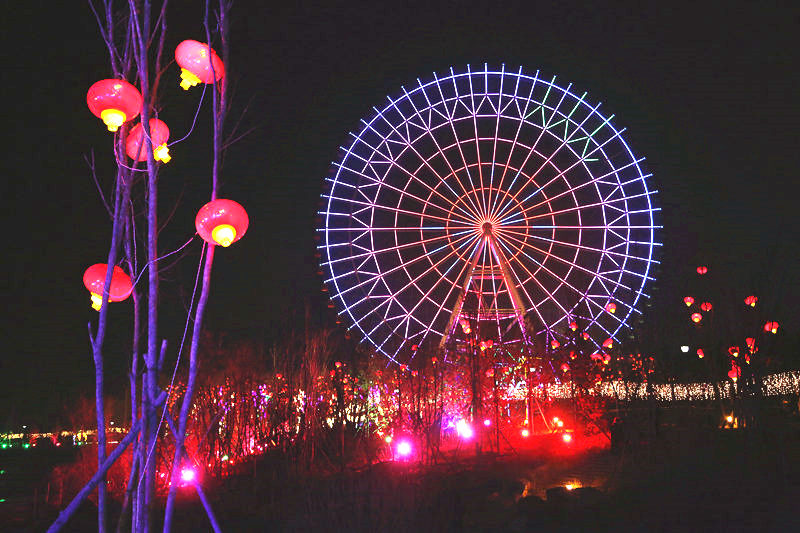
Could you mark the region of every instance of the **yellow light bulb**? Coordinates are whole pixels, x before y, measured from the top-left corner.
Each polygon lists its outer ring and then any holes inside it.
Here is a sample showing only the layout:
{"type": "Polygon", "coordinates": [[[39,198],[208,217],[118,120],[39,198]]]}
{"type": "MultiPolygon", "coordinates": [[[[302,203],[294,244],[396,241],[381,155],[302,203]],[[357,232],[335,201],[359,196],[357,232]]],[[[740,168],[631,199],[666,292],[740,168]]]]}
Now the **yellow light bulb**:
{"type": "Polygon", "coordinates": [[[212,239],[223,247],[228,247],[234,240],[236,236],[236,231],[233,226],[226,224],[222,224],[215,227],[212,231],[212,239]]]}
{"type": "Polygon", "coordinates": [[[191,87],[196,86],[201,80],[195,74],[183,68],[181,70],[181,79],[180,86],[185,90],[187,90],[191,87]]]}
{"type": "Polygon", "coordinates": [[[167,145],[165,143],[154,149],[154,158],[156,161],[160,161],[164,163],[168,163],[171,159],[167,145]]]}
{"type": "Polygon", "coordinates": [[[92,308],[97,311],[101,310],[102,299],[101,295],[92,292],[91,295],[92,308]]]}
{"type": "Polygon", "coordinates": [[[115,109],[106,109],[101,112],[101,118],[107,126],[109,131],[116,132],[122,124],[126,121],[126,117],[125,113],[119,110],[115,109]]]}
{"type": "Polygon", "coordinates": [[[726,420],[728,423],[732,423],[733,421],[733,417],[730,415],[729,414],[726,418],[726,420]]]}

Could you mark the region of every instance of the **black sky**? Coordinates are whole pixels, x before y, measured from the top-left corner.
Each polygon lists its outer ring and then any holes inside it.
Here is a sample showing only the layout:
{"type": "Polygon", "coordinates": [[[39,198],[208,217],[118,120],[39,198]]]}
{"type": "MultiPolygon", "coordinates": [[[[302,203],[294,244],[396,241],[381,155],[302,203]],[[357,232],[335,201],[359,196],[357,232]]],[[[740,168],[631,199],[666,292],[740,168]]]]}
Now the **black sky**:
{"type": "MultiPolygon", "coordinates": [[[[761,291],[795,340],[800,323],[794,314],[800,293],[797,213],[800,106],[797,102],[800,13],[796,3],[661,3],[421,2],[408,6],[381,3],[326,5],[238,1],[234,4],[229,80],[235,90],[231,124],[244,112],[241,129],[256,129],[226,153],[222,195],[238,200],[250,211],[251,228],[246,238],[217,256],[207,324],[214,330],[271,341],[293,309],[302,309],[305,300],[323,308],[314,256],[314,211],[333,157],[362,117],[405,84],[456,65],[488,63],[550,74],[582,91],[616,117],[635,153],[646,156],[663,211],[663,264],[653,306],[646,313],[647,320],[666,323],[693,267],[702,262],[710,266],[718,284],[733,292],[761,291]]],[[[3,88],[7,104],[3,112],[4,286],[3,342],[0,346],[0,425],[56,413],[77,390],[90,393],[93,373],[85,324],[94,317],[80,278],[87,265],[104,261],[111,228],[83,158],[94,151],[100,181],[111,183],[110,138],[85,106],[85,92],[93,82],[109,75],[108,61],[91,12],[85,3],[32,2],[17,5],[3,25],[3,88]]],[[[161,252],[173,250],[193,234],[194,211],[208,199],[208,115],[205,107],[193,137],[173,148],[174,159],[161,173],[164,218],[177,199],[181,203],[161,236],[161,252]]],[[[181,303],[187,301],[200,244],[194,243],[183,265],[164,273],[165,308],[162,332],[174,350],[182,332],[181,303]]],[[[199,93],[178,90],[174,64],[165,79],[163,116],[177,137],[187,131],[199,93]]],[[[201,1],[171,3],[168,49],[187,37],[203,40],[201,1]]],[[[112,329],[108,344],[109,388],[122,387],[127,357],[128,328],[112,329]]],[[[124,323],[128,313],[122,306],[112,311],[112,318],[124,323]]]]}

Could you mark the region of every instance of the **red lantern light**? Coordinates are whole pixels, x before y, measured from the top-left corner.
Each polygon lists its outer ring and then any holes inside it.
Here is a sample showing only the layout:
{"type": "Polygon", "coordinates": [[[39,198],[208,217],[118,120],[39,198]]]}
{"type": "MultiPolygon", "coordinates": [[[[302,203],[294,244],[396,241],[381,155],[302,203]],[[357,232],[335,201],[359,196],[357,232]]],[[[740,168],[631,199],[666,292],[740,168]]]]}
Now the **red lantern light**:
{"type": "Polygon", "coordinates": [[[695,301],[693,297],[689,296],[686,296],[683,300],[687,307],[690,307],[694,302],[695,301]]]}
{"type": "Polygon", "coordinates": [[[486,343],[485,341],[481,341],[479,345],[481,351],[485,351],[486,347],[486,343]]]}
{"type": "Polygon", "coordinates": [[[584,340],[589,340],[590,336],[589,336],[588,332],[583,332],[581,335],[584,340]]]}
{"type": "Polygon", "coordinates": [[[607,338],[604,342],[603,340],[602,346],[609,349],[612,348],[613,348],[613,341],[611,338],[607,338]]]}
{"type": "Polygon", "coordinates": [[[738,346],[731,346],[730,348],[729,346],[728,352],[731,356],[736,357],[738,357],[739,353],[740,350],[738,346]]]}
{"type": "Polygon", "coordinates": [[[755,307],[758,300],[757,296],[751,295],[744,299],[744,303],[749,306],[751,307],[755,307]]]}
{"type": "Polygon", "coordinates": [[[728,373],[728,377],[734,381],[736,381],[741,375],[741,371],[740,367],[737,366],[739,365],[733,365],[731,369],[728,373]]]}
{"type": "Polygon", "coordinates": [[[568,372],[570,368],[568,364],[566,363],[562,363],[561,367],[562,372],[568,372]]]}
{"type": "Polygon", "coordinates": [[[764,329],[765,332],[769,332],[773,334],[777,333],[779,327],[779,323],[774,321],[765,322],[764,329]]]}
{"type": "Polygon", "coordinates": [[[699,313],[693,313],[691,316],[691,320],[696,323],[699,323],[702,319],[702,315],[699,313]]]}
{"type": "MultiPolygon", "coordinates": [[[[154,160],[168,163],[171,159],[167,145],[169,134],[169,130],[166,124],[162,121],[155,118],[149,119],[150,135],[153,148],[154,160]]],[[[141,122],[131,129],[126,141],[126,152],[128,156],[136,161],[147,161],[146,144],[143,140],[143,130],[141,122]]]]}
{"type": "Polygon", "coordinates": [[[111,132],[116,132],[121,125],[133,119],[139,114],[143,101],[141,94],[133,85],[124,80],[114,79],[105,79],[92,84],[87,93],[87,104],[91,112],[96,116],[101,118],[111,132]]]}
{"type": "Polygon", "coordinates": [[[554,339],[551,342],[551,347],[552,349],[556,349],[560,347],[560,343],[558,340],[554,339]]]}
{"type": "Polygon", "coordinates": [[[224,199],[218,199],[205,204],[199,211],[196,217],[195,226],[200,236],[208,243],[214,245],[218,244],[226,247],[240,239],[247,231],[249,224],[249,218],[243,207],[235,201],[224,199]]]}
{"type": "Polygon", "coordinates": [[[208,84],[220,79],[224,76],[225,71],[223,63],[214,50],[207,45],[194,40],[185,40],[179,44],[175,51],[175,60],[181,68],[181,81],[180,85],[185,91],[201,82],[208,84]]]}
{"type": "Polygon", "coordinates": [[[614,314],[616,311],[617,307],[615,303],[614,302],[610,302],[606,305],[605,310],[608,312],[614,314]]]}
{"type": "Polygon", "coordinates": [[[704,302],[700,305],[700,309],[705,312],[706,312],[710,311],[713,307],[711,303],[709,302],[704,302]]]}
{"type": "MultiPolygon", "coordinates": [[[[100,311],[102,301],[102,297],[108,264],[95,264],[88,268],[83,275],[83,281],[86,288],[90,291],[92,304],[93,309],[100,311]]],[[[132,290],[132,285],[131,278],[118,266],[114,266],[112,275],[108,301],[111,302],[121,301],[127,299],[132,290]]]]}
{"type": "Polygon", "coordinates": [[[493,340],[489,339],[487,341],[486,339],[486,344],[487,348],[491,348],[493,345],[493,340]]]}
{"type": "Polygon", "coordinates": [[[698,348],[696,352],[698,356],[700,359],[704,358],[704,352],[702,348],[698,348]]]}
{"type": "Polygon", "coordinates": [[[575,331],[576,331],[578,327],[576,322],[572,321],[569,325],[570,330],[574,332],[575,331]]]}
{"type": "Polygon", "coordinates": [[[411,346],[411,350],[412,352],[416,352],[419,348],[420,347],[416,344],[415,344],[411,346]]]}
{"type": "Polygon", "coordinates": [[[700,275],[704,275],[707,273],[708,269],[706,266],[698,266],[696,270],[697,274],[700,275]]]}
{"type": "Polygon", "coordinates": [[[494,373],[494,368],[490,368],[486,370],[485,374],[487,378],[491,378],[494,377],[495,371],[494,373]]]}

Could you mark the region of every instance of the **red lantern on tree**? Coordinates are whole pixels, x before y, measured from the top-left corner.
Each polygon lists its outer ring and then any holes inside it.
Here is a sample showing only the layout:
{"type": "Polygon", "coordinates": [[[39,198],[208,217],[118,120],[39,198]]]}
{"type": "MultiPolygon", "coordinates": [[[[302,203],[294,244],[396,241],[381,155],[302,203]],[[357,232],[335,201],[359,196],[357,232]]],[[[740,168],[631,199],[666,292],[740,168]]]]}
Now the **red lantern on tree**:
{"type": "Polygon", "coordinates": [[[560,347],[560,343],[558,340],[554,339],[551,342],[551,347],[552,349],[556,349],[560,347]]]}
{"type": "Polygon", "coordinates": [[[698,356],[700,359],[704,358],[704,351],[702,348],[698,348],[696,352],[698,356]]]}
{"type": "MultiPolygon", "coordinates": [[[[150,135],[153,148],[154,160],[168,163],[171,159],[167,145],[169,137],[169,130],[166,124],[162,121],[156,118],[149,119],[150,135]]],[[[136,161],[147,161],[146,144],[143,140],[143,130],[141,122],[131,129],[126,141],[126,152],[128,156],[136,161]]]]}
{"type": "Polygon", "coordinates": [[[588,333],[588,332],[583,331],[585,332],[582,332],[581,337],[585,340],[589,340],[590,337],[588,333]]]}
{"type": "Polygon", "coordinates": [[[769,333],[776,334],[779,328],[779,323],[774,321],[770,321],[765,323],[764,327],[764,331],[769,333]]]}
{"type": "MultiPolygon", "coordinates": [[[[98,311],[101,309],[104,286],[108,265],[106,264],[96,264],[89,267],[85,272],[83,276],[84,285],[91,294],[92,308],[98,311]]],[[[131,278],[118,266],[114,266],[109,291],[108,302],[122,301],[128,298],[132,290],[132,285],[131,278]]]]}
{"type": "Polygon", "coordinates": [[[121,125],[134,118],[139,114],[143,101],[141,94],[133,85],[124,80],[116,79],[105,79],[92,84],[87,93],[87,104],[91,112],[96,116],[101,118],[111,132],[116,132],[121,125]]]}
{"type": "Polygon", "coordinates": [[[747,346],[750,353],[754,353],[758,350],[756,346],[755,345],[755,339],[751,337],[747,337],[745,340],[747,346]]]}
{"type": "Polygon", "coordinates": [[[728,377],[735,382],[741,375],[741,370],[739,366],[735,364],[732,364],[732,368],[731,369],[728,373],[728,377]]]}
{"type": "Polygon", "coordinates": [[[687,307],[690,307],[694,302],[695,301],[693,297],[689,296],[686,296],[683,300],[687,307]]]}
{"type": "Polygon", "coordinates": [[[180,85],[185,91],[201,82],[208,84],[221,79],[224,75],[225,71],[223,63],[214,50],[207,45],[194,40],[185,40],[178,45],[175,52],[175,60],[181,68],[181,81],[180,85]]]}
{"type": "Polygon", "coordinates": [[[576,322],[572,321],[569,325],[570,330],[574,332],[575,331],[576,331],[578,327],[576,322]]]}
{"type": "Polygon", "coordinates": [[[604,342],[603,340],[602,346],[608,349],[611,349],[613,346],[613,341],[611,338],[607,338],[604,342]]]}
{"type": "Polygon", "coordinates": [[[218,199],[205,204],[199,211],[196,217],[195,224],[198,233],[208,243],[214,245],[218,244],[227,247],[241,238],[247,230],[249,225],[249,218],[243,207],[235,201],[224,199],[218,199]]]}
{"type": "Polygon", "coordinates": [[[713,307],[711,303],[709,302],[704,302],[700,305],[700,309],[705,312],[706,312],[710,311],[713,307]]]}
{"type": "Polygon", "coordinates": [[[744,299],[744,303],[749,306],[751,307],[755,307],[758,300],[757,296],[751,295],[744,299]]]}
{"type": "Polygon", "coordinates": [[[617,307],[615,303],[614,302],[610,302],[606,305],[605,310],[613,315],[616,311],[617,307]]]}
{"type": "Polygon", "coordinates": [[[704,275],[707,273],[708,269],[706,266],[698,266],[696,270],[697,274],[700,275],[704,275]]]}
{"type": "Polygon", "coordinates": [[[738,346],[733,346],[729,347],[728,352],[732,357],[738,357],[739,355],[740,350],[738,346]]]}
{"type": "Polygon", "coordinates": [[[570,368],[568,364],[566,363],[562,363],[561,367],[562,372],[568,372],[570,368]]]}
{"type": "Polygon", "coordinates": [[[698,323],[702,320],[702,315],[699,313],[693,313],[690,318],[693,322],[698,323]]]}

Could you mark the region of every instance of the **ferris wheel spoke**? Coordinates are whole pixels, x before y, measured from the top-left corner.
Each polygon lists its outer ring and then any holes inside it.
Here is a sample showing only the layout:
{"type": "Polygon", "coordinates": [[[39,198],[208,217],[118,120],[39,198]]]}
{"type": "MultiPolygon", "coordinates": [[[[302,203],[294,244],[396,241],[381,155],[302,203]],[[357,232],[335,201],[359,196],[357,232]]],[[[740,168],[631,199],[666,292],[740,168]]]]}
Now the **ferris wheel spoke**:
{"type": "MultiPolygon", "coordinates": [[[[542,263],[539,262],[529,254],[525,250],[527,243],[527,248],[533,249],[549,258],[575,268],[594,277],[596,279],[600,279],[615,284],[618,288],[622,288],[632,292],[634,289],[612,279],[607,278],[600,273],[589,269],[572,261],[566,259],[541,249],[512,236],[508,236],[508,239],[520,243],[519,251],[533,261],[557,280],[567,282],[554,273],[542,263]]],[[[579,293],[578,289],[568,284],[566,284],[579,293]]]]}
{"type": "MultiPolygon", "coordinates": [[[[506,194],[503,196],[509,201],[506,205],[498,209],[496,213],[501,213],[516,200],[516,196],[524,190],[528,183],[534,183],[532,178],[538,174],[552,159],[562,148],[572,142],[577,132],[582,131],[585,123],[595,114],[601,103],[598,103],[577,126],[573,129],[572,133],[565,137],[561,145],[552,152],[539,167],[536,171],[530,174],[531,178],[527,180],[517,192],[512,195],[509,191],[513,190],[514,186],[521,175],[524,168],[530,158],[536,151],[536,147],[547,129],[555,114],[557,107],[553,112],[546,125],[542,127],[539,135],[536,140],[530,148],[526,157],[513,179],[510,185],[505,190],[506,194]]],[[[544,101],[540,106],[544,107],[544,101]]],[[[543,185],[539,190],[544,189],[543,185]]]]}
{"type": "MultiPolygon", "coordinates": [[[[397,302],[397,297],[414,284],[414,282],[422,276],[418,276],[416,279],[393,291],[393,295],[385,297],[384,296],[382,301],[372,308],[371,310],[367,311],[357,323],[366,318],[377,311],[386,304],[392,302],[397,302]]],[[[426,270],[426,273],[442,263],[449,258],[455,255],[457,256],[457,251],[453,250],[426,270]]],[[[391,273],[391,271],[387,271],[387,272],[376,277],[384,278],[386,273],[387,274],[391,273]]],[[[356,305],[367,299],[367,298],[363,298],[354,304],[356,305]]],[[[400,266],[401,267],[395,267],[392,271],[398,270],[404,267],[400,266]]],[[[352,288],[340,293],[341,295],[351,290],[352,288]]],[[[411,262],[419,260],[420,259],[416,259],[411,262]]],[[[358,285],[363,285],[363,281],[362,283],[358,285]]]]}
{"type": "MultiPolygon", "coordinates": [[[[385,181],[356,170],[349,167],[345,167],[340,164],[335,164],[334,166],[348,171],[372,183],[376,188],[376,192],[382,187],[399,194],[401,198],[404,196],[414,199],[424,206],[431,206],[440,210],[446,214],[450,214],[451,210],[438,204],[422,198],[390,184],[385,181]]],[[[419,178],[413,173],[391,163],[396,168],[400,169],[406,176],[418,183],[422,184],[433,194],[434,194],[448,206],[452,206],[452,199],[445,196],[440,192],[419,178]]],[[[369,198],[363,193],[362,188],[352,184],[347,184],[343,182],[335,182],[342,186],[349,187],[357,191],[364,197],[366,202],[373,203],[376,201],[369,198]]],[[[459,209],[464,216],[463,220],[471,220],[475,215],[459,207],[459,209]]],[[[451,190],[455,196],[455,191],[451,190]]]]}
{"type": "MultiPolygon", "coordinates": [[[[529,199],[535,196],[571,170],[581,164],[585,164],[598,151],[602,151],[602,148],[611,142],[621,138],[621,134],[626,130],[622,128],[600,144],[599,144],[588,153],[584,153],[579,157],[568,167],[560,171],[543,185],[539,186],[524,199],[520,201],[517,198],[532,180],[527,182],[515,193],[511,197],[509,201],[504,207],[499,210],[501,213],[511,205],[513,201],[524,204],[529,199]]],[[[619,171],[642,162],[645,158],[636,159],[619,168],[612,167],[612,170],[600,177],[596,177],[566,191],[561,193],[562,196],[589,184],[593,184],[600,180],[613,174],[616,175],[619,171]]],[[[564,141],[557,150],[553,152],[541,166],[531,175],[536,176],[569,141],[564,141]]],[[[609,118],[605,119],[603,125],[607,124],[615,115],[611,115],[609,118]]],[[[547,200],[536,205],[540,205],[549,201],[553,201],[553,197],[547,200]]],[[[590,135],[593,136],[602,126],[602,125],[590,135]]]]}
{"type": "MultiPolygon", "coordinates": [[[[602,254],[618,256],[626,260],[635,260],[659,263],[657,260],[650,260],[646,258],[627,254],[620,252],[612,251],[613,247],[606,250],[566,241],[558,240],[544,237],[535,233],[525,233],[513,230],[512,228],[528,229],[528,226],[521,226],[511,227],[505,226],[498,229],[498,233],[501,237],[505,230],[521,238],[528,237],[563,246],[580,250],[602,254]]],[[[562,229],[562,226],[553,226],[554,229],[562,229]]],[[[653,280],[653,278],[645,278],[653,280]]],[[[638,275],[636,273],[631,274],[638,275]]]]}
{"type": "MultiPolygon", "coordinates": [[[[430,164],[428,160],[412,145],[411,140],[402,134],[395,125],[389,122],[386,118],[377,108],[373,108],[384,121],[391,130],[404,141],[405,148],[411,150],[428,169],[433,175],[438,177],[441,182],[457,197],[459,196],[436,171],[430,164]]],[[[462,193],[467,193],[460,181],[453,170],[446,155],[437,142],[435,142],[438,152],[447,163],[453,173],[453,175],[462,187],[462,193]]],[[[391,105],[403,118],[406,123],[409,119],[399,108],[395,100],[387,96],[387,98],[391,105]]],[[[471,214],[477,217],[480,211],[477,205],[471,204],[475,211],[471,214]]],[[[403,171],[408,173],[408,171],[396,164],[394,157],[391,157],[392,163],[403,171]]]]}
{"type": "MultiPolygon", "coordinates": [[[[423,214],[405,209],[401,209],[396,207],[364,202],[353,199],[347,199],[330,195],[323,195],[323,197],[328,199],[350,203],[354,205],[358,205],[372,209],[376,209],[380,211],[392,212],[392,213],[409,215],[416,218],[420,218],[425,217],[444,222],[449,222],[447,218],[429,214],[423,214]]],[[[350,220],[355,220],[361,222],[366,229],[369,226],[364,222],[351,217],[350,220]]]]}

